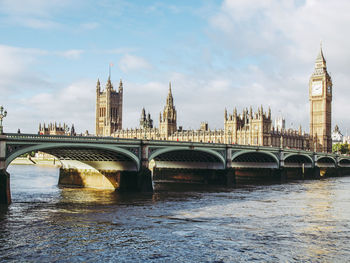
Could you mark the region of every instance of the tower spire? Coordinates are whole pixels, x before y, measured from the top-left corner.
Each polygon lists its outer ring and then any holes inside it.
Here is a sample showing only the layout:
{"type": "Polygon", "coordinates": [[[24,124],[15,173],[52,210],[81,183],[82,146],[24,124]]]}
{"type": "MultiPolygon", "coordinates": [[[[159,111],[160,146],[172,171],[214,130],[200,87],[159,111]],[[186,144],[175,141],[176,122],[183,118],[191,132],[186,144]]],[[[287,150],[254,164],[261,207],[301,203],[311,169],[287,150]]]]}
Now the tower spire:
{"type": "Polygon", "coordinates": [[[96,89],[99,93],[101,89],[100,87],[100,83],[99,78],[98,78],[96,86],[96,89]]]}
{"type": "Polygon", "coordinates": [[[171,87],[171,82],[169,82],[169,90],[167,98],[167,105],[171,107],[173,106],[173,99],[171,87]]]}
{"type": "Polygon", "coordinates": [[[109,75],[108,80],[106,85],[106,89],[109,90],[109,89],[112,90],[113,88],[113,86],[111,82],[110,76],[109,75]]]}
{"type": "Polygon", "coordinates": [[[326,61],[323,54],[322,43],[321,41],[320,45],[320,49],[315,62],[315,69],[322,69],[320,70],[326,69],[326,61]]]}
{"type": "Polygon", "coordinates": [[[119,90],[119,93],[123,92],[123,83],[121,78],[120,80],[119,87],[118,92],[119,90]]]}

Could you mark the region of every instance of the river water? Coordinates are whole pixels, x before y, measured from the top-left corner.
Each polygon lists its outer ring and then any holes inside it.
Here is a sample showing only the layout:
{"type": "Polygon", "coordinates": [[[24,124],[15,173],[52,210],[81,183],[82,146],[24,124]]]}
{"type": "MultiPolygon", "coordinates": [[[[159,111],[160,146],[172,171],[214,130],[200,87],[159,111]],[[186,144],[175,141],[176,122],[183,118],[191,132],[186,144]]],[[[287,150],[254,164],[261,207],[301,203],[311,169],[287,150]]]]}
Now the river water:
{"type": "Polygon", "coordinates": [[[7,168],[11,175],[11,185],[13,204],[8,208],[2,207],[0,213],[0,261],[6,262],[176,262],[345,262],[350,260],[350,177],[334,178],[319,180],[298,181],[284,184],[253,186],[233,189],[217,188],[193,191],[175,191],[150,194],[130,193],[118,193],[110,191],[79,189],[57,188],[58,172],[57,168],[34,166],[12,166],[7,168]]]}

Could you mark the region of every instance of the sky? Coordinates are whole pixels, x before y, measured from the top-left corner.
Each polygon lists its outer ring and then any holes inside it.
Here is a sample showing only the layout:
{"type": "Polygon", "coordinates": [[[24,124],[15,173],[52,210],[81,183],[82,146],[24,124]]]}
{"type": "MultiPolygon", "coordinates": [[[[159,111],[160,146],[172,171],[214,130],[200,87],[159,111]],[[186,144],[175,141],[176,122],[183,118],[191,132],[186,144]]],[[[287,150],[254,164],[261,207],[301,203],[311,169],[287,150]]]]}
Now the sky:
{"type": "Polygon", "coordinates": [[[262,104],[265,110],[271,107],[273,119],[279,116],[285,117],[287,126],[296,129],[301,125],[304,131],[309,132],[309,113],[308,86],[321,41],[329,72],[333,81],[332,129],[337,123],[344,135],[350,126],[350,47],[350,37],[348,33],[350,26],[350,1],[346,0],[205,0],[162,0],[135,1],[113,0],[0,0],[0,104],[4,106],[8,113],[4,121],[4,132],[37,133],[39,124],[52,122],[74,124],[77,131],[94,133],[95,117],[96,82],[99,77],[103,88],[108,78],[108,67],[112,62],[111,79],[116,88],[121,78],[124,84],[123,128],[137,128],[142,108],[151,113],[154,123],[158,126],[159,111],[163,111],[170,81],[178,118],[178,125],[188,129],[198,129],[202,121],[208,122],[210,129],[223,129],[225,108],[232,113],[235,106],[240,113],[244,108],[252,106],[254,111],[262,104]]]}

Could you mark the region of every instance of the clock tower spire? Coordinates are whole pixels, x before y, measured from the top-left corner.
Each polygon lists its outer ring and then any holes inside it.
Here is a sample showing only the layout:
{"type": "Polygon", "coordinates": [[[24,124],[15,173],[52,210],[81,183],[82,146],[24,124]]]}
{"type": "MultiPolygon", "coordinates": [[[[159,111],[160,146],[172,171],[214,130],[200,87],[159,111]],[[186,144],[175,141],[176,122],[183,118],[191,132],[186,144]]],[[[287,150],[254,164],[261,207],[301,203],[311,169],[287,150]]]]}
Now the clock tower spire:
{"type": "Polygon", "coordinates": [[[321,152],[332,152],[331,125],[331,114],[332,92],[332,81],[327,71],[326,61],[323,54],[322,47],[321,45],[317,58],[316,58],[314,71],[310,78],[309,85],[310,116],[310,135],[312,139],[314,147],[311,147],[315,150],[321,152]]]}

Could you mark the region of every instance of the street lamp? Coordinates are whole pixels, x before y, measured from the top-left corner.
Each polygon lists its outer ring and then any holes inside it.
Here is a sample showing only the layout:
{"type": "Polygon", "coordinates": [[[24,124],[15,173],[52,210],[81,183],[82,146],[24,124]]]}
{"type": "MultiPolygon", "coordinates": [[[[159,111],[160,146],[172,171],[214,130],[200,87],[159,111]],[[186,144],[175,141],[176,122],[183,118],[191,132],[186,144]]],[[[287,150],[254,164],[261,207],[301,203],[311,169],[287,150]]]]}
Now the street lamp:
{"type": "Polygon", "coordinates": [[[3,134],[3,127],[2,122],[4,117],[5,118],[7,115],[7,111],[5,110],[4,112],[4,108],[2,105],[0,108],[0,134],[3,134]]]}

